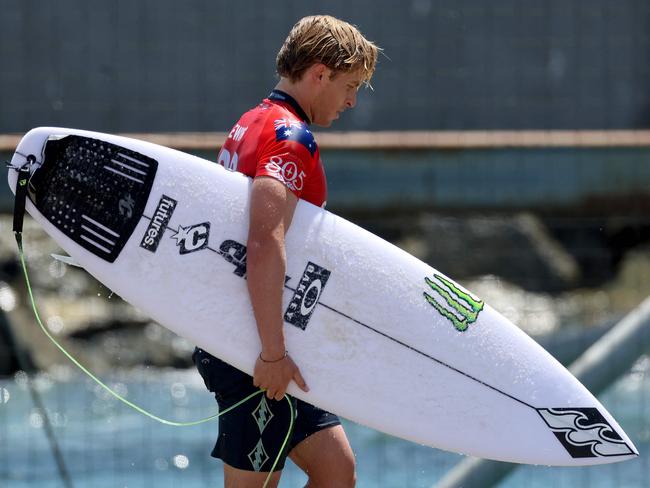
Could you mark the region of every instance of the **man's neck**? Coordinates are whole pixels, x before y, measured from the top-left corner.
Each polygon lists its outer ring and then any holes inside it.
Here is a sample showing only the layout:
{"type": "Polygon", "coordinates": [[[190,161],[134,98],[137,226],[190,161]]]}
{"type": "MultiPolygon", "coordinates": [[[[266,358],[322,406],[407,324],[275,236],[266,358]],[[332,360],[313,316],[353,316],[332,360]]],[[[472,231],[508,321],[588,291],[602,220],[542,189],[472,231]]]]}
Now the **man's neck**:
{"type": "Polygon", "coordinates": [[[275,87],[276,90],[280,90],[291,96],[298,103],[310,120],[313,120],[313,114],[311,110],[311,99],[300,83],[293,83],[289,80],[285,78],[282,78],[275,87]]]}

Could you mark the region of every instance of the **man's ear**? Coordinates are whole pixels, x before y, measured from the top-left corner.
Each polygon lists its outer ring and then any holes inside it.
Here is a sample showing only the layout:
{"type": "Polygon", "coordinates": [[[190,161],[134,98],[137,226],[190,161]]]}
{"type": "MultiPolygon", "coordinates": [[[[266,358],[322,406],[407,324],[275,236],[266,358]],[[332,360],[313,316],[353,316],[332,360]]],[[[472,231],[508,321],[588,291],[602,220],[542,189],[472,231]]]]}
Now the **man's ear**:
{"type": "Polygon", "coordinates": [[[330,71],[324,64],[320,63],[316,63],[308,68],[308,74],[311,78],[314,83],[319,84],[323,82],[324,80],[329,79],[330,71]]]}

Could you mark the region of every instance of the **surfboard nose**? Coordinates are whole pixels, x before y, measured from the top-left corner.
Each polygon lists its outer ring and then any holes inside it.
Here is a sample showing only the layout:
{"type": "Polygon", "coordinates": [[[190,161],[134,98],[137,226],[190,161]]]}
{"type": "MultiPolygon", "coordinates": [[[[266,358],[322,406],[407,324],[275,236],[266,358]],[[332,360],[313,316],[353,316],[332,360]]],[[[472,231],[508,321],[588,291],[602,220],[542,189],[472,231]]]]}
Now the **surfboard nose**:
{"type": "Polygon", "coordinates": [[[540,408],[536,410],[543,420],[572,458],[577,459],[598,459],[602,462],[603,458],[609,459],[613,462],[622,461],[639,455],[638,450],[626,434],[613,420],[608,421],[595,406],[585,408],[540,408]]]}

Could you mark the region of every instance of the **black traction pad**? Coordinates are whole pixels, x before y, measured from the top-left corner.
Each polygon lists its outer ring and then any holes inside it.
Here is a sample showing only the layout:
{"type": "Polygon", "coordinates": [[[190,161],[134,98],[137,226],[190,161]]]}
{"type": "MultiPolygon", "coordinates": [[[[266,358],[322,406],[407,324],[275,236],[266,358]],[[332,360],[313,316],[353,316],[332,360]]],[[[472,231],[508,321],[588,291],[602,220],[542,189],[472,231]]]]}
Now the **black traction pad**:
{"type": "Polygon", "coordinates": [[[109,262],[114,262],[134,230],[143,213],[155,178],[158,162],[147,156],[101,140],[74,135],[69,135],[58,138],[52,137],[45,143],[43,165],[34,172],[30,181],[29,194],[31,200],[37,208],[50,222],[71,239],[95,255],[109,262]]]}

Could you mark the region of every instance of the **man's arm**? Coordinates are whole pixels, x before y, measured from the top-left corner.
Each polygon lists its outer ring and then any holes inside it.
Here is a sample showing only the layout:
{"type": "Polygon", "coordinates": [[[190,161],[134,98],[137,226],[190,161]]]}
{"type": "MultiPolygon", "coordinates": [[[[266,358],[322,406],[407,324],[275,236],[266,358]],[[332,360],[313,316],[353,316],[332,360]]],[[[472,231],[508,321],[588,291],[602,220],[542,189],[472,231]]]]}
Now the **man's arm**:
{"type": "Polygon", "coordinates": [[[285,355],[286,349],[284,335],[282,300],[286,270],[285,235],[291,223],[298,199],[283,183],[273,178],[263,176],[255,178],[253,182],[250,203],[250,220],[247,247],[247,284],[261,342],[261,353],[254,368],[254,385],[266,390],[267,397],[279,400],[283,397],[290,381],[294,380],[301,389],[309,391],[298,368],[290,357],[285,355]]]}

